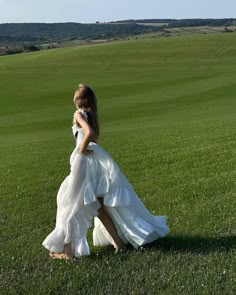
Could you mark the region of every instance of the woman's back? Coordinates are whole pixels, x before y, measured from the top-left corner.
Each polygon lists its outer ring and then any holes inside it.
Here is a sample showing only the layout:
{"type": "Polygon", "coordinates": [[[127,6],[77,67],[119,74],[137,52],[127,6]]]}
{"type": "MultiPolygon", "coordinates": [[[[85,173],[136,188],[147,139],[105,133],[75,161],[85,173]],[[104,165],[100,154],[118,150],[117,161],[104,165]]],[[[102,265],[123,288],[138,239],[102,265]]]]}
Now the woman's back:
{"type": "MultiPolygon", "coordinates": [[[[80,126],[78,126],[78,122],[76,122],[75,117],[74,117],[72,129],[72,132],[76,141],[76,146],[80,145],[83,139],[84,135],[84,131],[82,127],[80,126]]],[[[82,109],[78,109],[75,113],[78,112],[82,113],[84,117],[84,118],[88,123],[88,116],[87,112],[82,109]]]]}

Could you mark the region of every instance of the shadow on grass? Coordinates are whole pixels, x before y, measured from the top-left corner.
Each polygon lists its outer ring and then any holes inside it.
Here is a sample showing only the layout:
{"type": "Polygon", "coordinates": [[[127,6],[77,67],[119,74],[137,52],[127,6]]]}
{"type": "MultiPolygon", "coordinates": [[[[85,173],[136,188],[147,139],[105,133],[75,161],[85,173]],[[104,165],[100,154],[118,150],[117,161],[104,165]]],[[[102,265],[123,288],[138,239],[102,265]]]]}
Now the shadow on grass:
{"type": "MultiPolygon", "coordinates": [[[[140,252],[144,250],[145,254],[146,250],[154,250],[174,254],[180,253],[184,254],[188,253],[197,254],[208,254],[214,252],[223,253],[232,250],[236,250],[236,236],[216,237],[190,236],[176,235],[174,236],[169,236],[159,239],[152,243],[136,249],[130,244],[127,245],[125,251],[118,254],[119,259],[123,259],[128,258],[129,254],[133,252],[140,252]]],[[[111,245],[106,247],[96,247],[96,251],[91,254],[90,259],[103,259],[105,255],[105,257],[115,257],[114,253],[114,249],[111,245]]]]}
{"type": "Polygon", "coordinates": [[[236,236],[215,237],[193,236],[182,235],[178,236],[177,235],[173,236],[168,236],[156,241],[144,248],[155,248],[162,251],[168,252],[172,252],[187,253],[187,252],[207,254],[211,252],[225,252],[231,250],[236,250],[236,236]]]}

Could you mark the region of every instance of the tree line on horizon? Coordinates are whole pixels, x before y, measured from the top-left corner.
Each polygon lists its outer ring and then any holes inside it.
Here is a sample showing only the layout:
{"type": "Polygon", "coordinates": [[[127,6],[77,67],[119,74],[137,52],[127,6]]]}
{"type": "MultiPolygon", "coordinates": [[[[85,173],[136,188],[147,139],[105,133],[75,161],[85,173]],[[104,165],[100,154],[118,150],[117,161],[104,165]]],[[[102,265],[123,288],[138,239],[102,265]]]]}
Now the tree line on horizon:
{"type": "MultiPolygon", "coordinates": [[[[140,23],[138,24],[145,23],[168,23],[167,27],[180,27],[189,26],[187,27],[196,26],[229,26],[234,25],[235,22],[236,24],[236,19],[234,18],[223,18],[219,19],[209,18],[196,18],[192,19],[144,19],[132,20],[134,19],[118,21],[118,23],[123,23],[121,22],[128,23],[126,22],[133,23],[140,23]]],[[[117,22],[113,22],[111,23],[115,23],[117,22]]]]}
{"type": "Polygon", "coordinates": [[[131,35],[137,35],[143,33],[153,32],[158,30],[157,27],[134,24],[135,23],[125,24],[112,24],[108,23],[106,24],[102,23],[92,24],[68,23],[54,23],[50,24],[40,23],[21,23],[17,24],[0,24],[0,44],[10,44],[16,42],[26,42],[28,41],[41,43],[50,41],[51,42],[59,41],[63,40],[65,41],[76,40],[85,40],[108,39],[118,37],[123,37],[131,35]]]}
{"type": "Polygon", "coordinates": [[[8,43],[24,41],[37,41],[41,43],[48,40],[55,41],[63,39],[67,39],[71,40],[76,39],[93,39],[119,37],[157,31],[170,27],[172,28],[176,27],[199,26],[229,26],[236,23],[236,19],[230,18],[226,19],[182,19],[178,20],[174,19],[151,19],[129,20],[116,22],[91,24],[73,23],[10,23],[0,24],[0,43],[8,43]],[[152,26],[142,25],[142,23],[166,23],[161,26],[152,26]]]}

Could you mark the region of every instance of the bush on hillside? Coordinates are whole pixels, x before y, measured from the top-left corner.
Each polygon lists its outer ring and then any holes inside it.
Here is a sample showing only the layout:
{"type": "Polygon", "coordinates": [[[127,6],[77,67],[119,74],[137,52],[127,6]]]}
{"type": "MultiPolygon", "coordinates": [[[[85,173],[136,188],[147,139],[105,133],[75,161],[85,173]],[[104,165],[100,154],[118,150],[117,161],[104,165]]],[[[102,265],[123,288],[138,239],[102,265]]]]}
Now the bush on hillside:
{"type": "Polygon", "coordinates": [[[15,54],[21,53],[25,50],[23,48],[19,47],[16,47],[12,48],[8,48],[6,52],[6,54],[10,55],[15,54]]]}

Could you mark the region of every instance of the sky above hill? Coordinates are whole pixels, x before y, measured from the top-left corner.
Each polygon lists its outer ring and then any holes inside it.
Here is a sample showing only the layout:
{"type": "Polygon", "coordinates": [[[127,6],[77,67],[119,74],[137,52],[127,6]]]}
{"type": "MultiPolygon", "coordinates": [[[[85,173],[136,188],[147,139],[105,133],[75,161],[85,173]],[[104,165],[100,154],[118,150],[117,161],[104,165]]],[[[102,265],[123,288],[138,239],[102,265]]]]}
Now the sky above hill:
{"type": "Polygon", "coordinates": [[[234,18],[236,10],[236,0],[229,0],[225,1],[219,0],[170,0],[166,1],[160,0],[77,0],[0,0],[0,23],[13,22],[78,22],[87,23],[99,21],[103,22],[130,19],[163,18],[174,18],[178,19],[185,18],[234,18]]]}

